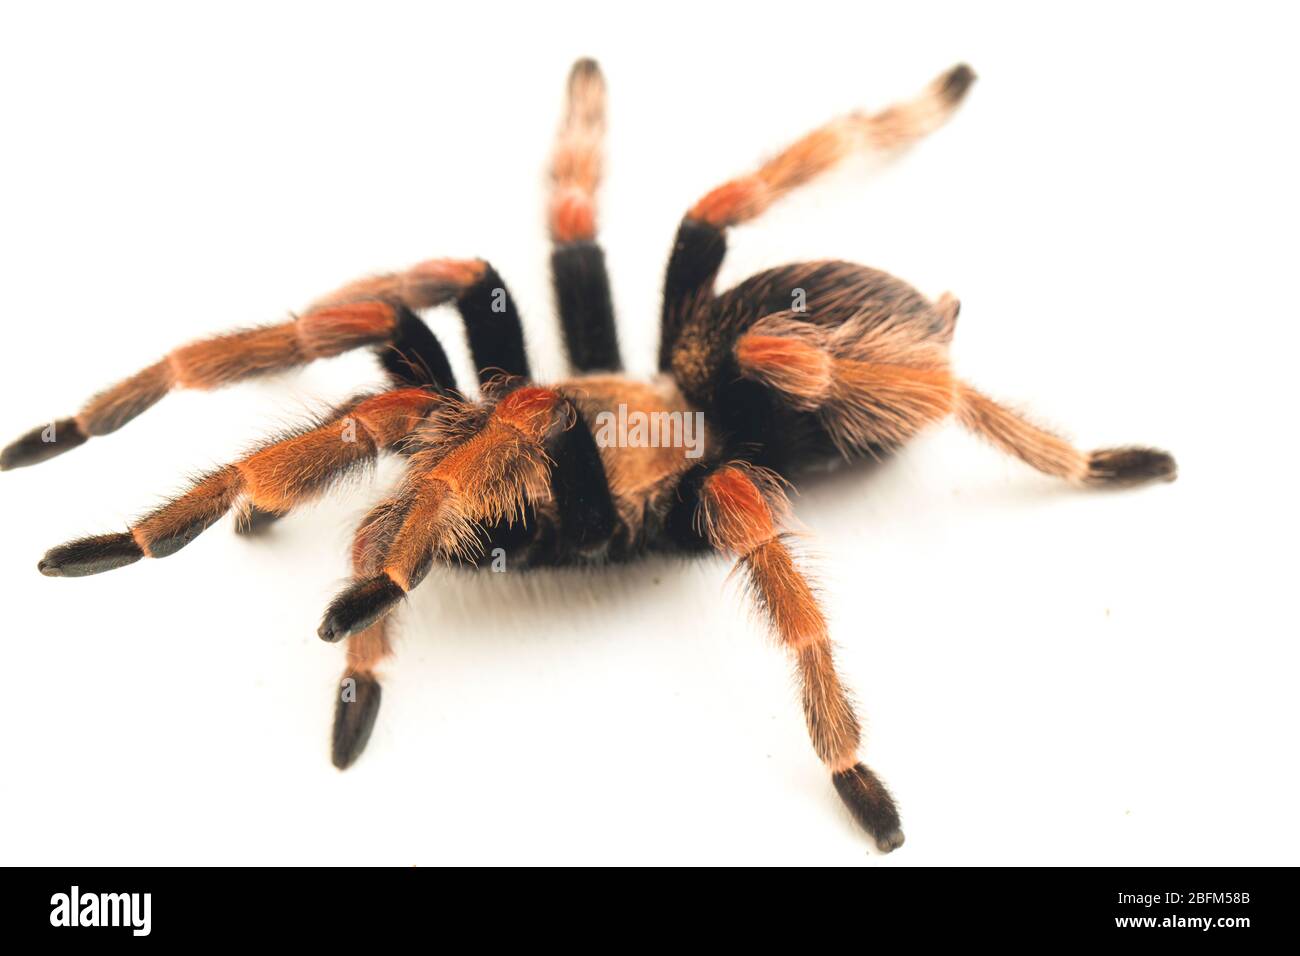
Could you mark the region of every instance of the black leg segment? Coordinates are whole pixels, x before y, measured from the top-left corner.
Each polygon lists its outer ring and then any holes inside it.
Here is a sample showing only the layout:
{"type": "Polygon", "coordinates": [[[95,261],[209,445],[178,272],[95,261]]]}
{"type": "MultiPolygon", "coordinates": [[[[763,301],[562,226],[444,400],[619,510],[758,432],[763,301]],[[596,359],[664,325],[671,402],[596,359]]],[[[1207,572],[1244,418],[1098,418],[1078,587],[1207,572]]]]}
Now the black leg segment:
{"type": "Polygon", "coordinates": [[[379,349],[379,358],[394,386],[432,386],[443,394],[455,389],[456,382],[446,354],[438,340],[425,322],[414,312],[403,305],[397,308],[397,321],[392,343],[379,349]]]}
{"type": "Polygon", "coordinates": [[[503,281],[495,269],[488,265],[482,278],[458,297],[457,306],[463,319],[472,356],[481,384],[503,373],[528,379],[530,375],[524,344],[520,315],[503,281]]]}
{"type": "Polygon", "coordinates": [[[622,367],[608,276],[603,251],[593,240],[576,240],[556,246],[552,254],[551,263],[556,298],[567,352],[572,366],[577,371],[619,371],[622,367]]]}
{"type": "Polygon", "coordinates": [[[669,261],[664,286],[659,363],[660,371],[666,371],[670,369],[672,347],[687,316],[712,295],[713,282],[726,254],[726,237],[721,229],[708,223],[685,219],[680,225],[669,261]]]}

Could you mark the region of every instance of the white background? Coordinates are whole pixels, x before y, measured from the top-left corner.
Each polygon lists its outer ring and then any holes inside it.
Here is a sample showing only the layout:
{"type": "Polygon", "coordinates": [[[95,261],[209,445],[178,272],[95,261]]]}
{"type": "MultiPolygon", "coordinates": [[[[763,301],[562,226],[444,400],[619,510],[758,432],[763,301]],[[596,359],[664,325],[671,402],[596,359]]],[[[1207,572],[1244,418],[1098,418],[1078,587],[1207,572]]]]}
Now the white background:
{"type": "MultiPolygon", "coordinates": [[[[750,617],[724,562],[654,563],[602,574],[433,575],[403,611],[379,722],[365,757],[344,775],[328,763],[329,726],[342,651],[315,638],[320,612],[346,579],[349,532],[383,483],[369,481],[290,518],[263,541],[238,540],[223,522],[178,556],[83,580],[42,579],[34,563],[51,544],[114,529],[259,436],[380,379],[365,354],[215,394],[177,393],[122,431],[44,465],[0,475],[5,675],[0,851],[5,863],[447,863],[1160,864],[1297,863],[1294,358],[1297,349],[1294,24],[1282,9],[1241,5],[654,4],[550,4],[493,9],[486,4],[222,5],[205,13],[156,4],[6,6],[0,22],[0,295],[5,321],[0,438],[74,411],[88,395],[188,340],[235,326],[275,321],[346,278],[442,255],[491,257],[523,307],[535,370],[547,378],[563,373],[545,263],[543,172],[571,59],[598,56],[611,86],[608,170],[601,215],[628,367],[652,370],[661,277],[677,219],[700,194],[837,112],[910,96],[953,62],[969,60],[981,77],[955,121],[887,169],[857,162],[734,233],[724,283],[786,260],[833,256],[869,263],[964,302],[953,354],[961,375],[1092,446],[1147,442],[1177,453],[1179,482],[1119,494],[1072,492],[945,425],[872,473],[846,472],[799,496],[846,677],[870,722],[866,756],[900,798],[908,841],[885,859],[855,829],[808,745],[786,661],[750,617]]],[[[465,381],[469,364],[454,314],[433,316],[465,381]]]]}

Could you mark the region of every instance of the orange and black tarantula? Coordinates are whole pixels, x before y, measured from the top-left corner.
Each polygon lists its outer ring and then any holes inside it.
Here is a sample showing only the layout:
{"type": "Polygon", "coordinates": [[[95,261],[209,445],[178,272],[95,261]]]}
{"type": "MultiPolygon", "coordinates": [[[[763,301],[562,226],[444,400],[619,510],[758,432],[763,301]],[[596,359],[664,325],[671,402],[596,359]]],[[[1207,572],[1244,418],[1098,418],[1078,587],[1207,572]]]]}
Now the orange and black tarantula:
{"type": "Polygon", "coordinates": [[[752,595],[797,666],[809,734],[843,801],[883,852],[903,843],[899,814],[886,787],[859,758],[860,725],[835,666],[826,621],[785,535],[787,485],[810,467],[883,454],[948,416],[1034,468],[1080,485],[1115,486],[1175,477],[1175,461],[1163,451],[1129,447],[1083,453],[956,378],[947,359],[959,303],[947,294],[932,302],[895,277],[840,260],[803,263],[766,270],[719,294],[713,286],[726,250],[726,233],[855,150],[899,150],[942,125],[969,90],[975,75],[963,64],[938,77],[919,97],[874,114],[850,114],[816,129],[753,171],[712,190],[686,212],[671,250],[663,291],[658,378],[642,382],[623,376],[604,255],[597,240],[595,195],[601,174],[606,89],[596,63],[582,59],[568,78],[567,107],[552,158],[549,222],[554,290],[573,377],[548,386],[531,380],[519,316],[500,276],[482,259],[434,259],[400,272],[360,279],[318,300],[293,320],[188,344],[92,399],[77,415],[27,433],[0,453],[3,469],[38,463],[122,426],[175,388],[209,389],[362,347],[375,347],[391,389],[352,399],[323,420],[253,449],[121,532],[80,539],[51,549],[38,564],[43,575],[76,578],[175,553],[233,508],[240,533],[251,533],[322,493],[340,476],[391,451],[408,463],[400,486],[365,517],[352,545],[353,582],[328,606],[318,633],[327,642],[347,641],[347,664],[333,727],[333,763],[345,769],[361,755],[382,698],[376,671],[390,651],[387,615],[438,563],[486,564],[485,555],[505,553],[512,568],[623,562],[656,552],[729,554],[743,567],[752,595]],[[446,303],[458,308],[483,390],[477,402],[458,391],[445,352],[418,313],[446,303]],[[620,409],[666,422],[703,421],[703,446],[602,440],[597,420],[620,409]]]}

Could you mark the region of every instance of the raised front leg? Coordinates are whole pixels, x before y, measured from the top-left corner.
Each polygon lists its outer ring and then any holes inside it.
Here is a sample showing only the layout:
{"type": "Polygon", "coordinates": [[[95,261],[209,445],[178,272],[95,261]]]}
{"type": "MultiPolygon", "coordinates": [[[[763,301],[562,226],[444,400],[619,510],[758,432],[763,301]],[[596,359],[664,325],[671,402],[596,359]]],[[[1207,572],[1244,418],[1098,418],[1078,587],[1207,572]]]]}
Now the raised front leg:
{"type": "Polygon", "coordinates": [[[733,179],[709,192],[690,209],[682,221],[670,257],[664,287],[659,364],[662,371],[670,369],[672,347],[684,322],[712,297],[713,283],[726,251],[725,229],[755,218],[785,194],[819,176],[855,150],[890,150],[904,147],[938,128],[954,111],[975,79],[973,71],[962,63],[936,79],[919,97],[873,114],[854,113],[837,119],[809,133],[749,174],[733,179]]]}

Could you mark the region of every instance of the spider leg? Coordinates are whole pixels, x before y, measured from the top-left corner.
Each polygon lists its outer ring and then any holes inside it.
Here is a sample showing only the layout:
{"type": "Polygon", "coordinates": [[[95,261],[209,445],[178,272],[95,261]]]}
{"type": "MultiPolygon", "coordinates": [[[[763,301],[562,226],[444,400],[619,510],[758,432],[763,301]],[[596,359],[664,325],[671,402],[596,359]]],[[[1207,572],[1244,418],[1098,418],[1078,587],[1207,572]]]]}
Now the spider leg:
{"type": "Polygon", "coordinates": [[[938,128],[960,104],[976,75],[963,63],[939,77],[917,98],[871,115],[856,113],[841,117],[807,134],[750,174],[734,179],[709,192],[690,209],[681,223],[667,268],[661,324],[660,369],[666,371],[671,367],[671,352],[683,322],[712,298],[713,283],[726,252],[725,229],[756,217],[777,199],[821,174],[857,149],[888,150],[902,148],[938,128]]]}
{"type": "Polygon", "coordinates": [[[481,549],[483,527],[523,520],[528,506],[551,501],[551,462],[547,442],[572,424],[571,405],[556,391],[527,385],[510,392],[490,407],[466,405],[458,415],[453,409],[431,422],[429,435],[418,436],[427,446],[411,455],[407,475],[399,492],[372,520],[377,551],[373,573],[341,592],[327,608],[318,634],[331,643],[365,630],[382,618],[425,578],[434,561],[470,560],[481,549]]]}
{"type": "MultiPolygon", "coordinates": [[[[341,679],[335,713],[332,737],[332,762],[338,769],[346,769],[358,758],[368,742],[380,706],[382,691],[376,672],[377,665],[392,652],[388,631],[389,619],[384,618],[351,635],[347,642],[347,664],[341,679]]],[[[387,500],[371,511],[356,532],[352,548],[352,566],[354,579],[364,579],[375,573],[377,557],[380,551],[376,541],[376,530],[384,525],[380,519],[392,502],[387,500]]]]}
{"type": "Polygon", "coordinates": [[[615,532],[616,515],[595,442],[571,399],[559,392],[525,387],[508,394],[492,407],[470,406],[447,410],[448,422],[435,415],[426,429],[434,433],[418,437],[428,445],[412,454],[406,478],[399,490],[372,510],[357,533],[353,549],[354,584],[337,597],[326,612],[319,634],[326,641],[348,640],[348,663],[336,709],[333,738],[333,763],[342,770],[352,764],[364,748],[378,710],[381,691],[374,667],[391,652],[387,631],[389,610],[424,578],[433,562],[474,558],[488,526],[524,521],[524,512],[546,503],[560,531],[584,554],[601,555],[615,532]]]}
{"type": "Polygon", "coordinates": [[[376,300],[402,302],[415,311],[451,302],[462,316],[472,357],[481,384],[502,373],[527,379],[530,373],[525,350],[520,313],[503,280],[490,263],[483,260],[441,260],[429,260],[406,271],[363,278],[347,285],[314,303],[313,308],[376,300]]]}
{"type": "Polygon", "coordinates": [[[785,312],[762,318],[734,342],[734,357],[741,376],[764,384],[795,409],[817,413],[829,434],[847,455],[872,446],[897,446],[925,427],[954,413],[961,425],[1040,471],[1082,485],[1123,486],[1176,478],[1174,457],[1158,449],[1127,447],[1084,452],[953,377],[940,344],[906,327],[885,326],[864,332],[851,320],[835,328],[822,327],[785,312]]]}
{"type": "Polygon", "coordinates": [[[605,83],[596,61],[582,58],[573,65],[568,81],[566,112],[552,153],[551,186],[548,220],[553,246],[551,268],[565,345],[571,365],[579,371],[622,369],[609,283],[603,251],[597,241],[595,195],[602,172],[602,143],[605,126],[605,83]]]}
{"type": "Polygon", "coordinates": [[[888,320],[881,322],[867,309],[855,313],[850,304],[844,321],[829,326],[806,320],[808,316],[787,311],[762,317],[733,341],[730,364],[742,378],[762,384],[791,409],[815,413],[838,449],[848,458],[872,449],[899,446],[922,428],[947,416],[954,407],[954,382],[947,361],[947,340],[934,335],[928,322],[888,320]]]}
{"type": "Polygon", "coordinates": [[[353,468],[373,461],[381,450],[396,449],[429,411],[445,399],[429,389],[409,388],[385,392],[344,405],[314,427],[264,445],[242,459],[198,479],[188,491],[135,522],[127,532],[83,538],[52,548],[37,566],[46,576],[73,577],[93,574],[130,564],[144,557],[163,558],[181,549],[242,500],[264,515],[282,515],[295,506],[319,495],[334,481],[353,468]]]}
{"type": "MultiPolygon", "coordinates": [[[[501,373],[522,378],[529,377],[528,358],[524,349],[524,329],[515,301],[497,271],[483,259],[434,259],[402,272],[371,276],[352,282],[312,304],[312,308],[323,308],[377,299],[403,303],[415,311],[451,302],[460,314],[479,381],[484,384],[501,373]]],[[[424,325],[424,333],[412,328],[401,342],[412,342],[419,338],[433,339],[433,333],[424,325]]],[[[402,379],[402,370],[385,361],[390,374],[402,379]]]]}
{"type": "Polygon", "coordinates": [[[1034,424],[1018,413],[992,400],[965,383],[957,383],[957,419],[964,427],[984,438],[1001,450],[1017,457],[1039,471],[1082,485],[1116,487],[1125,487],[1156,480],[1173,481],[1177,475],[1177,465],[1172,455],[1159,449],[1129,446],[1082,452],[1064,439],[1034,424]]]}
{"type": "Polygon", "coordinates": [[[794,659],[800,680],[803,709],[814,751],[831,772],[833,785],[859,824],[872,836],[881,852],[890,852],[904,842],[900,818],[892,796],[874,773],[856,757],[861,743],[861,729],[848,694],[836,672],[827,625],[810,584],[795,563],[779,527],[788,507],[778,479],[766,471],[735,461],[709,472],[699,484],[697,522],[708,541],[716,551],[735,556],[746,574],[754,599],[764,612],[775,635],[794,659]]]}
{"type": "Polygon", "coordinates": [[[179,347],[159,361],[94,397],[74,416],[35,428],[0,451],[0,471],[38,463],[84,443],[89,437],[105,435],[117,430],[176,388],[214,389],[262,374],[288,369],[364,346],[376,346],[395,384],[431,384],[444,388],[453,385],[446,360],[429,331],[413,310],[454,302],[463,316],[474,358],[484,380],[493,366],[515,375],[527,374],[519,316],[498,274],[485,261],[440,259],[422,263],[402,272],[357,281],[322,299],[292,321],[225,334],[179,347]]]}
{"type": "MultiPolygon", "coordinates": [[[[424,321],[409,309],[400,309],[398,319],[398,326],[391,347],[380,349],[378,356],[394,387],[429,387],[441,394],[453,393],[457,386],[450,364],[440,343],[424,321]]],[[[246,537],[261,536],[285,515],[281,512],[268,511],[246,501],[244,507],[237,513],[234,525],[235,532],[246,537]]]]}

